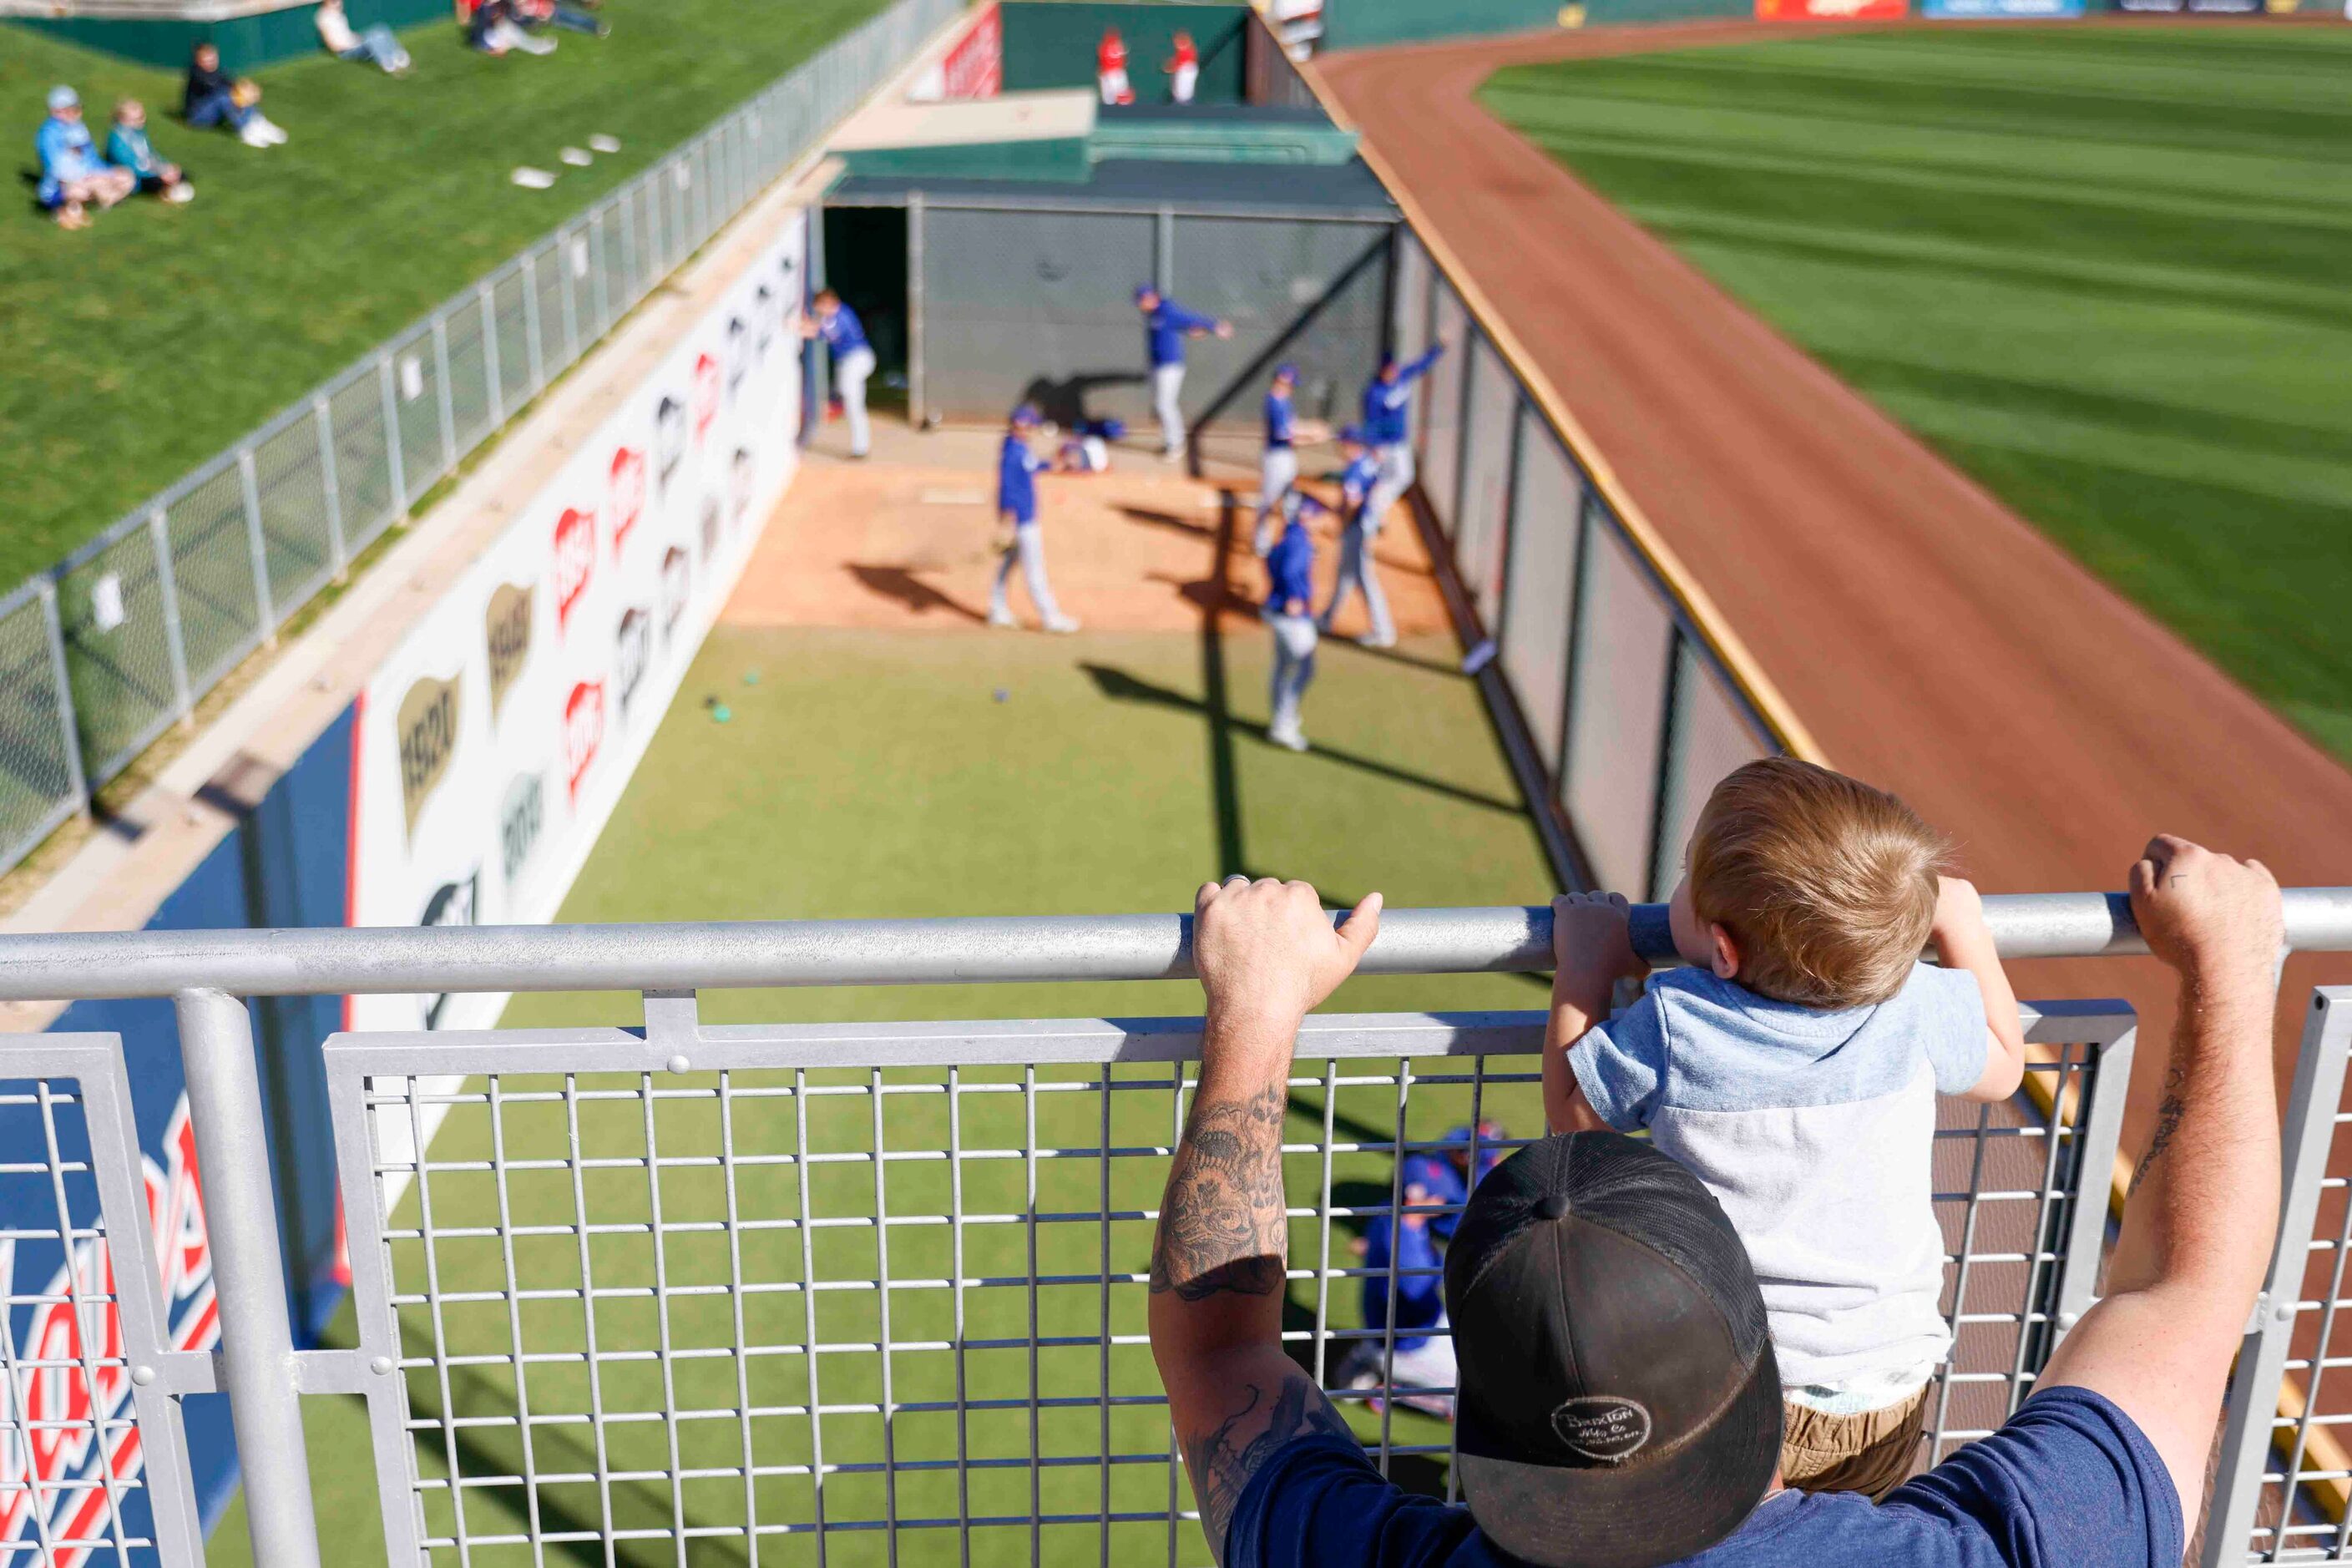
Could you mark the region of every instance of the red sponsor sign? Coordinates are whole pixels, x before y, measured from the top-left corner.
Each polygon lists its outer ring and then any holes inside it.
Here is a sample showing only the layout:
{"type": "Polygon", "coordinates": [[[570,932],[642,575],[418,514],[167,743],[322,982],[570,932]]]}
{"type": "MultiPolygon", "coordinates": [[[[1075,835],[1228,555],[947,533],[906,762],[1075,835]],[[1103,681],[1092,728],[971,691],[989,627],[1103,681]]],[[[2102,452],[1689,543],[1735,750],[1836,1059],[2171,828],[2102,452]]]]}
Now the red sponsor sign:
{"type": "Polygon", "coordinates": [[[705,440],[719,406],[721,376],[719,363],[715,356],[706,353],[698,355],[692,372],[692,418],[696,444],[699,447],[705,440]]]}
{"type": "MultiPolygon", "coordinates": [[[[132,1394],[110,1248],[103,1237],[79,1241],[38,1291],[20,1289],[16,1275],[17,1240],[0,1241],[0,1295],[37,1302],[18,1341],[20,1358],[39,1364],[12,1386],[0,1386],[0,1415],[23,1435],[0,1446],[0,1543],[100,1539],[109,1531],[107,1488],[63,1486],[59,1483],[136,1477],[144,1463],[140,1435],[122,1415],[132,1394]],[[77,1292],[90,1321],[86,1330],[72,1304],[77,1292]]],[[[201,1352],[218,1342],[220,1326],[192,1130],[183,1095],[163,1133],[164,1163],[142,1156],[143,1195],[157,1251],[171,1349],[201,1352]]],[[[59,1547],[53,1552],[60,1568],[83,1568],[94,1548],[59,1547]]]]}
{"type": "Polygon", "coordinates": [[[1901,19],[1909,14],[1908,0],[1756,0],[1756,15],[1759,19],[1771,21],[1797,21],[1811,20],[1839,21],[1901,19]]]}
{"type": "Polygon", "coordinates": [[[991,4],[975,16],[971,26],[943,60],[944,97],[949,100],[991,99],[1003,91],[1003,24],[998,5],[991,4]]]}
{"type": "Polygon", "coordinates": [[[566,509],[561,515],[555,529],[553,555],[553,576],[560,628],[568,630],[569,616],[584,594],[593,575],[596,549],[593,514],[578,509],[566,509]]]}
{"type": "Polygon", "coordinates": [[[616,450],[612,460],[606,502],[609,532],[616,559],[620,556],[627,535],[642,516],[646,489],[646,461],[644,450],[625,446],[616,450]]]}
{"type": "Polygon", "coordinates": [[[604,727],[604,684],[599,681],[576,683],[565,705],[564,725],[569,795],[576,805],[578,791],[601,746],[604,727]]]}

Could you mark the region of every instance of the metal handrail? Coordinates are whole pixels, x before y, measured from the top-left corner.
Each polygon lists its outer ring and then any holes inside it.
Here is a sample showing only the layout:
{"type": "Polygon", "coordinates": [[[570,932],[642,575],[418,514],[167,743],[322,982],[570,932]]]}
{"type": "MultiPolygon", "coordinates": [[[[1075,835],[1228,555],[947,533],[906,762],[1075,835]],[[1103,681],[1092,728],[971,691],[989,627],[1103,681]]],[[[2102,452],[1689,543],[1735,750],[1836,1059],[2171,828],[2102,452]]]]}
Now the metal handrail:
{"type": "MultiPolygon", "coordinates": [[[[0,1001],[153,997],[200,988],[242,995],[405,994],[425,991],[531,992],[1181,979],[1192,977],[1190,915],[1168,914],[480,927],[383,927],[42,934],[0,938],[0,1001]]],[[[1365,973],[1534,973],[1551,968],[1551,911],[1545,906],[1390,910],[1360,970],[1365,973]]],[[[2114,893],[1988,895],[1985,916],[2004,959],[2145,954],[2126,895],[2114,893]]],[[[2352,887],[2289,889],[2284,894],[2287,945],[2297,951],[2352,951],[2352,887]]],[[[1656,963],[1675,962],[1664,904],[1634,905],[1632,927],[1637,952],[1656,963]]]]}

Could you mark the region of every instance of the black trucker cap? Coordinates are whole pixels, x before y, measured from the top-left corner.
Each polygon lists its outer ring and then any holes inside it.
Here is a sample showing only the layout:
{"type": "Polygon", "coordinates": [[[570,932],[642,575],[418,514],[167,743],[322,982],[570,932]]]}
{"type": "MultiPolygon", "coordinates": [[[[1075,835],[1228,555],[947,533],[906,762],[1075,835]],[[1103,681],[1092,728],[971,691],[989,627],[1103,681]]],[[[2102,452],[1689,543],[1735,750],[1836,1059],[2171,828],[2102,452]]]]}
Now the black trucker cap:
{"type": "Polygon", "coordinates": [[[1603,1131],[1552,1137],[1521,1149],[1476,1186],[1444,1260],[1445,1298],[1459,1371],[1456,1435],[1462,1488],[1481,1531],[1506,1552],[1543,1568],[1651,1568],[1699,1552],[1734,1531],[1764,1495],[1777,1464],[1782,1431],[1781,1389],[1762,1300],[1743,1244],[1714,1196],[1687,1171],[1647,1143],[1603,1131]]]}

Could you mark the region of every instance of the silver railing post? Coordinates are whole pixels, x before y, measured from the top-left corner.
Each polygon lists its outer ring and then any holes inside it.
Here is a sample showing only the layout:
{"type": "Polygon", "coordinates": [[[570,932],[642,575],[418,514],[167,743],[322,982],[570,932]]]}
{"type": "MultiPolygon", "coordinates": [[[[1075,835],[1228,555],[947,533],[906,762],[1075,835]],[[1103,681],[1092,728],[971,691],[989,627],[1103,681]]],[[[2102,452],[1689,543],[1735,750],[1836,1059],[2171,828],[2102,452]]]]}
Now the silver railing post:
{"type": "Polygon", "coordinates": [[[269,1164],[268,1140],[250,1019],[242,1002],[217,990],[189,989],[175,995],[191,1120],[204,1176],[204,1205],[222,1329],[222,1385],[229,1397],[254,1559],[273,1568],[318,1568],[320,1562],[269,1164]]]}
{"type": "Polygon", "coordinates": [[[259,500],[255,460],[250,445],[238,447],[236,458],[247,532],[248,551],[255,585],[257,616],[264,642],[274,647],[278,621],[269,580],[267,542],[259,500]]]}
{"type": "Polygon", "coordinates": [[[924,365],[927,348],[925,269],[927,263],[927,214],[921,191],[909,192],[908,210],[908,336],[910,423],[921,430],[926,415],[927,379],[924,365]]]}
{"type": "Polygon", "coordinates": [[[378,353],[378,370],[383,414],[388,484],[394,515],[404,519],[409,510],[409,496],[405,484],[404,446],[393,354],[388,347],[378,353]]]}
{"type": "MultiPolygon", "coordinates": [[[[2347,1074],[2347,1047],[2352,1047],[2352,988],[2321,987],[2313,991],[2284,1121],[2280,1217],[2272,1264],[2231,1376],[2200,1562],[2207,1568],[2246,1563],[2264,1489],[2264,1468],[2277,1432],[2282,1387],[2310,1253],[2310,1246],[2347,1074]]],[[[2306,1408],[2296,1430],[2282,1490],[2282,1523],[2293,1520],[2294,1477],[2313,1414],[2306,1408]]],[[[2269,1557],[2284,1543],[2274,1535],[2269,1557]]]]}
{"type": "MultiPolygon", "coordinates": [[[[544,387],[546,377],[536,254],[527,251],[522,259],[525,314],[525,331],[530,393],[534,396],[544,387]]],[[[560,267],[560,247],[556,258],[560,267]]]]}
{"type": "MultiPolygon", "coordinates": [[[[2095,1300],[2126,1094],[2133,1068],[2137,1034],[2136,1026],[2095,1052],[2095,1070],[2082,1076],[2072,1115],[2072,1136],[2074,1142],[2071,1206],[2065,1217],[2063,1257],[2051,1300],[2053,1321],[2042,1330],[2043,1360],[2095,1300]]],[[[2055,1136],[2066,1104],[2066,1083],[2062,1074],[2055,1094],[2051,1132],[2055,1136]]]]}
{"type": "Polygon", "coordinates": [[[477,287],[483,344],[485,384],[491,430],[496,431],[506,424],[493,285],[485,278],[477,287]]]}
{"type": "Polygon", "coordinates": [[[437,310],[431,322],[437,395],[436,399],[443,455],[442,467],[436,479],[455,470],[459,456],[455,429],[454,401],[448,346],[447,318],[437,310]]]}

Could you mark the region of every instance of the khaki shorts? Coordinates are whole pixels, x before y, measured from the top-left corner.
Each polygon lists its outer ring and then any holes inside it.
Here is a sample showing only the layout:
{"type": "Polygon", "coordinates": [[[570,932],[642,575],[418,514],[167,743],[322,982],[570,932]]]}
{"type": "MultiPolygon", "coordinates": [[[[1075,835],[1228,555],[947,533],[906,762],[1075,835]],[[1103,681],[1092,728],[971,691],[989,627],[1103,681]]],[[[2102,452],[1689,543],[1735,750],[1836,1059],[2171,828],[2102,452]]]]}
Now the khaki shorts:
{"type": "Polygon", "coordinates": [[[1793,1403],[1784,1403],[1784,1433],[1780,1463],[1786,1486],[1808,1492],[1853,1491],[1879,1500],[1907,1478],[1918,1451],[1928,1389],[1924,1387],[1908,1401],[1878,1410],[1852,1415],[1832,1415],[1793,1403]]]}

